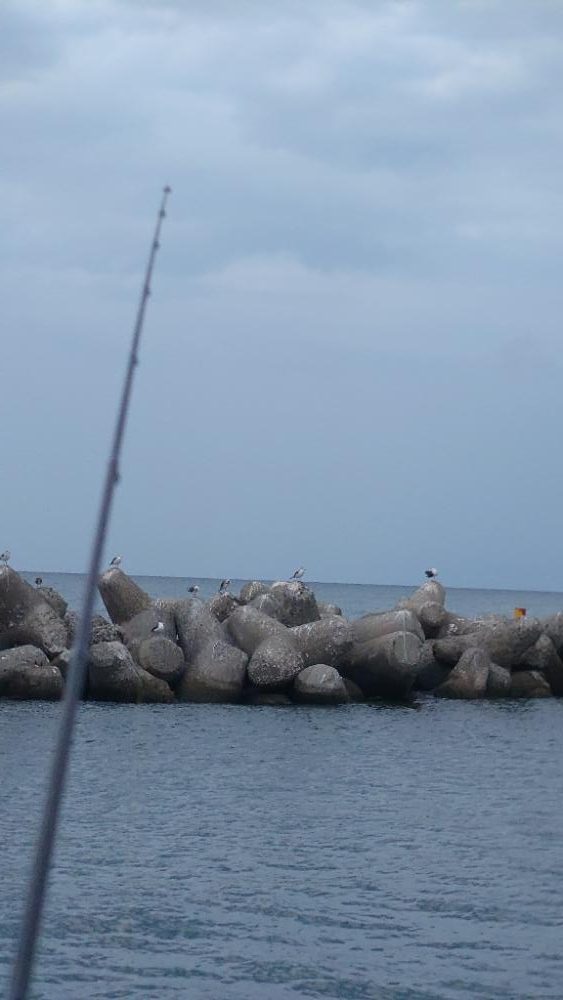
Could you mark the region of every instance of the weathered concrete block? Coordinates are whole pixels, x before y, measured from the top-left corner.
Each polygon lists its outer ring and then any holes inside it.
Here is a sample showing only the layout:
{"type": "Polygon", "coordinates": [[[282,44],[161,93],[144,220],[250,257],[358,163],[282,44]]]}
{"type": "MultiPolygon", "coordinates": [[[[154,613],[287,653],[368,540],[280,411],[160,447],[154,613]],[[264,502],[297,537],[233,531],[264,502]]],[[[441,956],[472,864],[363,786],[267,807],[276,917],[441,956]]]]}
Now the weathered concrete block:
{"type": "Polygon", "coordinates": [[[250,681],[255,687],[265,690],[283,690],[289,687],[297,675],[303,670],[305,666],[303,656],[297,647],[297,643],[289,634],[272,635],[264,640],[255,650],[248,665],[248,676],[250,681]]]}
{"type": "Polygon", "coordinates": [[[222,703],[237,702],[241,700],[246,679],[247,655],[240,650],[220,639],[212,639],[199,649],[187,668],[178,687],[177,694],[180,701],[222,703]]]}
{"type": "Polygon", "coordinates": [[[63,691],[63,678],[57,667],[49,663],[47,657],[41,649],[28,645],[0,652],[0,697],[18,700],[59,700],[63,691]]]}
{"type": "Polygon", "coordinates": [[[270,592],[270,585],[263,582],[254,580],[244,584],[240,591],[239,598],[241,604],[245,604],[249,603],[258,596],[264,595],[270,592]]]}
{"type": "Polygon", "coordinates": [[[68,639],[66,625],[57,613],[38,591],[19,576],[11,567],[2,565],[0,569],[0,648],[10,648],[23,645],[31,645],[42,649],[50,658],[54,658],[67,647],[68,639]]]}
{"type": "Polygon", "coordinates": [[[401,632],[410,632],[419,638],[422,643],[424,639],[424,633],[417,616],[411,609],[402,609],[385,612],[371,613],[363,616],[352,623],[353,637],[356,644],[360,644],[390,634],[401,632]]]}
{"type": "Polygon", "coordinates": [[[292,692],[294,700],[301,703],[324,705],[334,705],[347,703],[350,699],[342,677],[334,667],[323,664],[316,664],[306,667],[295,679],[292,692]]]}
{"type": "Polygon", "coordinates": [[[510,692],[510,697],[515,698],[540,698],[552,696],[552,690],[546,678],[538,671],[522,671],[520,670],[512,674],[510,692]]]}
{"type": "Polygon", "coordinates": [[[141,612],[151,607],[152,601],[149,595],[118,567],[112,567],[101,575],[98,586],[100,594],[113,624],[121,625],[128,621],[141,612]]]}
{"type": "Polygon", "coordinates": [[[41,585],[35,589],[55,611],[59,617],[64,618],[68,607],[67,602],[57,590],[49,586],[41,585]]]}
{"type": "Polygon", "coordinates": [[[279,581],[272,584],[271,592],[280,602],[282,606],[280,621],[287,626],[296,626],[318,620],[320,616],[314,592],[300,581],[279,581]]]}
{"type": "Polygon", "coordinates": [[[150,674],[168,683],[170,687],[174,688],[185,673],[186,665],[182,651],[174,642],[167,638],[159,635],[140,641],[137,652],[137,663],[150,674]]]}
{"type": "Polygon", "coordinates": [[[291,633],[303,655],[306,666],[317,664],[324,664],[334,667],[346,662],[353,646],[353,628],[347,620],[340,616],[334,616],[292,628],[291,633]]]}
{"type": "MultiPolygon", "coordinates": [[[[121,642],[123,638],[123,634],[121,629],[100,615],[93,615],[90,632],[89,645],[96,644],[100,642],[116,641],[121,642]]],[[[69,647],[74,644],[78,630],[79,614],[73,611],[67,611],[64,618],[68,631],[68,637],[69,647]]]]}
{"type": "Polygon", "coordinates": [[[387,634],[371,640],[355,644],[347,664],[340,669],[342,673],[356,682],[367,697],[378,697],[401,700],[408,697],[415,682],[422,643],[414,633],[405,631],[387,634]]]}
{"type": "Polygon", "coordinates": [[[463,653],[458,663],[451,671],[446,681],[437,688],[434,693],[439,697],[457,699],[478,699],[485,696],[491,665],[491,661],[485,650],[481,648],[470,648],[463,653]]]}
{"type": "Polygon", "coordinates": [[[236,609],[226,622],[226,628],[238,648],[244,651],[247,655],[251,656],[259,645],[268,637],[276,635],[285,635],[289,630],[278,621],[252,607],[250,604],[236,609]]]}
{"type": "Polygon", "coordinates": [[[452,668],[437,660],[434,654],[433,644],[433,640],[426,640],[421,647],[419,659],[417,667],[417,673],[414,685],[414,690],[427,691],[432,691],[446,681],[452,668]]]}
{"type": "Polygon", "coordinates": [[[427,581],[418,588],[407,598],[402,599],[397,606],[400,608],[408,608],[416,612],[423,606],[428,603],[436,603],[444,607],[445,605],[446,593],[444,587],[435,579],[427,581]]]}
{"type": "Polygon", "coordinates": [[[118,642],[106,642],[90,646],[88,673],[88,697],[97,701],[123,702],[128,703],[151,702],[169,702],[173,700],[172,692],[165,682],[149,674],[136,664],[126,646],[118,642]]]}
{"type": "Polygon", "coordinates": [[[178,603],[175,614],[175,621],[179,644],[183,652],[186,662],[190,664],[200,650],[210,642],[218,640],[224,641],[223,626],[202,601],[196,598],[190,598],[178,603]]]}
{"type": "Polygon", "coordinates": [[[318,610],[321,618],[329,618],[343,615],[342,609],[335,604],[317,601],[318,610]]]}
{"type": "Polygon", "coordinates": [[[219,622],[225,621],[230,615],[241,603],[239,599],[227,592],[215,594],[206,604],[211,613],[216,617],[219,622]]]}
{"type": "Polygon", "coordinates": [[[489,698],[509,697],[511,685],[511,674],[509,670],[494,663],[491,663],[487,680],[486,695],[489,698]]]}

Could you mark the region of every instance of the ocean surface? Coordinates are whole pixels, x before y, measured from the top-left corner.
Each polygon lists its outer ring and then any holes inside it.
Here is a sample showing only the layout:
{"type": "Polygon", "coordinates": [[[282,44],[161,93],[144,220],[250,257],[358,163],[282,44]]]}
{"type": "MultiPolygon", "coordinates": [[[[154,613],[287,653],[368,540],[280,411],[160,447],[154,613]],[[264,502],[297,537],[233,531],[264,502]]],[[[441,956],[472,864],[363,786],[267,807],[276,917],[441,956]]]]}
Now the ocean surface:
{"type": "MultiPolygon", "coordinates": [[[[217,706],[120,706],[85,704],[81,711],[32,996],[40,1000],[158,1000],[294,1000],[299,997],[359,1000],[433,1000],[437,998],[563,998],[563,700],[496,703],[447,703],[426,697],[412,707],[350,705],[336,708],[217,706]]],[[[5,992],[22,906],[24,889],[60,705],[0,702],[0,823],[2,871],[0,882],[0,996],[5,992]]],[[[563,608],[563,595],[462,590],[449,592],[448,607],[465,614],[509,613],[518,605],[539,616],[563,608]]],[[[338,603],[349,616],[391,605],[410,588],[315,585],[319,597],[338,603]]],[[[44,574],[75,606],[80,594],[82,578],[44,574]]],[[[140,580],[154,595],[184,593],[188,580],[140,580]]],[[[200,581],[203,597],[217,587],[215,581],[200,581]]]]}

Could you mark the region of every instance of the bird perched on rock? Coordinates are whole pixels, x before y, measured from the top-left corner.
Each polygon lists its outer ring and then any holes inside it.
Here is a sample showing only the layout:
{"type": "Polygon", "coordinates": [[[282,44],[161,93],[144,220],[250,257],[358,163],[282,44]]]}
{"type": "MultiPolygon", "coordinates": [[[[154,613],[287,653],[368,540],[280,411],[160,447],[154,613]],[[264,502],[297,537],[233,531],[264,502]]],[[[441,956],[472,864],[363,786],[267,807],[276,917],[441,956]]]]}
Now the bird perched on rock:
{"type": "Polygon", "coordinates": [[[192,585],[187,588],[188,592],[189,593],[193,594],[195,596],[198,594],[200,589],[198,585],[192,585]]]}
{"type": "Polygon", "coordinates": [[[428,579],[432,579],[437,577],[439,571],[435,568],[430,568],[425,570],[425,574],[428,579]]]}
{"type": "Polygon", "coordinates": [[[43,583],[43,579],[41,577],[37,577],[35,580],[35,584],[37,587],[41,587],[43,583]]]}
{"type": "Polygon", "coordinates": [[[157,621],[155,625],[151,628],[151,632],[154,633],[158,633],[164,630],[165,627],[163,622],[161,621],[157,621]]]}
{"type": "Polygon", "coordinates": [[[219,593],[226,593],[231,583],[231,579],[223,579],[220,584],[218,590],[219,593]]]}
{"type": "Polygon", "coordinates": [[[110,563],[110,567],[114,567],[116,568],[120,566],[122,561],[122,557],[121,555],[117,555],[112,558],[112,559],[110,563]]]}
{"type": "Polygon", "coordinates": [[[0,554],[0,562],[1,562],[6,566],[7,566],[10,560],[11,556],[10,550],[6,550],[0,554]]]}
{"type": "Polygon", "coordinates": [[[305,568],[301,566],[294,571],[294,572],[290,579],[293,580],[301,580],[305,573],[305,568]]]}

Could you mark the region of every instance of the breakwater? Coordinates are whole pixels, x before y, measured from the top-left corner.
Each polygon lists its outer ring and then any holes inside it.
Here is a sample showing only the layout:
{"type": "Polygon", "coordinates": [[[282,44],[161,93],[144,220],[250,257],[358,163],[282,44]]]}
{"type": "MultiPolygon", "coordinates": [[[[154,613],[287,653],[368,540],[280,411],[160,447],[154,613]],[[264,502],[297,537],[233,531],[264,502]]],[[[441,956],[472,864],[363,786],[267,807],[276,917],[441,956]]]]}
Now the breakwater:
{"type": "MultiPolygon", "coordinates": [[[[85,698],[101,701],[143,702],[202,701],[286,704],[297,702],[328,704],[375,699],[404,700],[423,692],[451,698],[547,697],[563,693],[563,623],[559,613],[544,619],[465,618],[446,609],[445,589],[436,581],[429,581],[393,608],[348,621],[336,607],[318,602],[312,590],[301,582],[247,583],[238,594],[218,594],[205,602],[195,598],[154,600],[118,567],[103,573],[99,588],[109,617],[97,616],[93,624],[85,698]]],[[[0,570],[0,698],[59,698],[62,692],[77,619],[64,600],[49,587],[32,587],[8,566],[0,570]]]]}

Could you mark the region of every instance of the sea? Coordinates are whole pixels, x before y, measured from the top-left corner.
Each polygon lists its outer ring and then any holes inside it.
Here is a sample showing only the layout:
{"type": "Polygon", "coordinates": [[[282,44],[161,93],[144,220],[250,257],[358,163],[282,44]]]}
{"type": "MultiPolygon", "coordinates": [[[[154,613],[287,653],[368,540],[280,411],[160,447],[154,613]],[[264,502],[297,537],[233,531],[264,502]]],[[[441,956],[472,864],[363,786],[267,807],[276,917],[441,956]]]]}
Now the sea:
{"type": "MultiPolygon", "coordinates": [[[[563,701],[555,700],[455,703],[424,696],[410,706],[356,705],[329,708],[178,705],[137,706],[84,704],[81,708],[31,996],[40,1000],[209,1000],[294,1000],[299,997],[350,1000],[398,1000],[563,998],[563,701]]],[[[6,991],[60,708],[58,704],[0,702],[0,996],[6,991]]],[[[518,606],[539,617],[563,609],[563,594],[481,590],[449,590],[448,607],[466,615],[509,614],[518,606]]],[[[389,607],[413,588],[313,583],[318,598],[338,604],[349,617],[389,607]]],[[[217,581],[137,578],[152,596],[180,595],[195,581],[204,597],[217,589],[217,581]]],[[[76,608],[84,585],[81,576],[41,573],[76,608]]]]}

